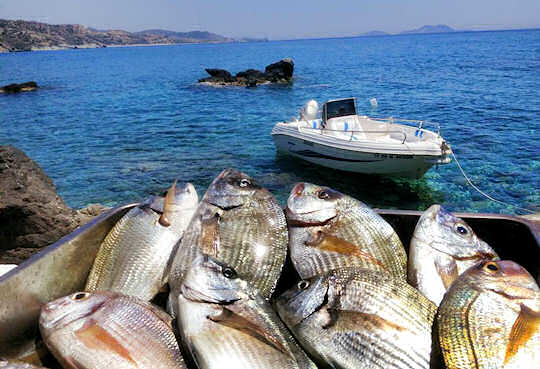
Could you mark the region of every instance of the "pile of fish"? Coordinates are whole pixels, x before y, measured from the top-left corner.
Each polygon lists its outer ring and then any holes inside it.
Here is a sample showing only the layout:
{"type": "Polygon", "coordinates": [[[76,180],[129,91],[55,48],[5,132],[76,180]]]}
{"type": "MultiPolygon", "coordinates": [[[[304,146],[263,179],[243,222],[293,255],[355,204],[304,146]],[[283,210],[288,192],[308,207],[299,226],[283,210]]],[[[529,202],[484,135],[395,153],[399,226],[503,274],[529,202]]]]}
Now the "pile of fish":
{"type": "MultiPolygon", "coordinates": [[[[474,369],[487,368],[540,368],[540,290],[535,280],[524,268],[511,261],[501,261],[493,249],[476,235],[466,223],[435,204],[420,217],[410,244],[409,256],[393,227],[364,203],[329,188],[300,182],[291,191],[284,211],[271,193],[246,174],[228,168],[217,176],[199,202],[193,185],[173,186],[164,198],[154,197],[128,211],[104,239],[87,281],[85,290],[50,302],[41,308],[39,327],[45,345],[63,368],[200,368],[423,368],[474,369]],[[282,271],[288,254],[299,279],[284,280],[282,271]],[[158,294],[168,296],[166,311],[152,302],[158,294]],[[274,294],[280,276],[280,284],[291,287],[282,293],[274,294]]],[[[0,368],[30,368],[29,364],[0,361],[0,368]]]]}

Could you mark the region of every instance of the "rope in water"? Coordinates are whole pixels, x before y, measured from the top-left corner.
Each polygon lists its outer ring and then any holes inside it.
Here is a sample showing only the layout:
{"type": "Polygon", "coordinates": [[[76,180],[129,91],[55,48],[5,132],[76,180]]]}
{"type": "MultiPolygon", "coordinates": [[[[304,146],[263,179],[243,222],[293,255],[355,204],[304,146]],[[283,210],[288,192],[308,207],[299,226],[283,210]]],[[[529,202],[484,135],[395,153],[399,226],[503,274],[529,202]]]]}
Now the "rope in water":
{"type": "Polygon", "coordinates": [[[520,207],[516,205],[504,202],[500,200],[494,198],[487,194],[481,190],[475,185],[472,182],[464,171],[456,157],[453,151],[451,151],[452,156],[459,169],[466,180],[476,191],[488,199],[495,202],[506,206],[510,206],[525,212],[532,214],[536,213],[535,212],[529,209],[520,207]]]}

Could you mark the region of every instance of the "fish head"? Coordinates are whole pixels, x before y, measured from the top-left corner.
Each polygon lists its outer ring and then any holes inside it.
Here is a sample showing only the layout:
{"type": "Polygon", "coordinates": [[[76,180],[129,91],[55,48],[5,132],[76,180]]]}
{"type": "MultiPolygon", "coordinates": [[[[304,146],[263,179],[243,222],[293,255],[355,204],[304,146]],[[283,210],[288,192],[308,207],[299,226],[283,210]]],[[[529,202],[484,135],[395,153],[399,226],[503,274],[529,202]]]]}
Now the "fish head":
{"type": "Polygon", "coordinates": [[[511,300],[522,299],[540,299],[540,290],[535,280],[525,268],[512,261],[505,260],[503,261],[484,261],[479,263],[465,271],[463,278],[473,288],[479,291],[491,291],[511,300]]]}
{"type": "Polygon", "coordinates": [[[293,187],[287,201],[286,215],[288,223],[292,225],[306,226],[313,225],[322,225],[338,215],[338,211],[339,201],[345,196],[339,192],[329,188],[308,183],[298,183],[293,187]]]}
{"type": "Polygon", "coordinates": [[[246,174],[234,169],[229,168],[222,171],[213,181],[204,196],[203,200],[211,204],[219,207],[225,210],[241,206],[250,201],[252,197],[263,198],[268,198],[272,196],[269,191],[257,184],[255,180],[246,174]]]}
{"type": "Polygon", "coordinates": [[[458,260],[463,259],[494,260],[499,260],[498,256],[494,250],[485,242],[478,238],[472,229],[466,222],[450,213],[446,209],[439,205],[433,205],[424,212],[419,220],[414,233],[414,237],[438,251],[448,255],[458,260]]]}
{"type": "Polygon", "coordinates": [[[317,311],[325,304],[329,286],[325,277],[320,276],[309,279],[302,280],[293,287],[286,291],[275,300],[275,305],[278,313],[282,320],[290,327],[300,324],[304,320],[317,311]]]}
{"type": "Polygon", "coordinates": [[[187,208],[196,208],[198,204],[198,195],[194,185],[188,182],[188,183],[177,185],[175,189],[174,204],[180,206],[187,208]]]}
{"type": "Polygon", "coordinates": [[[218,304],[225,304],[232,303],[248,296],[248,289],[247,282],[239,278],[235,270],[227,265],[210,256],[203,254],[199,254],[194,260],[187,272],[181,286],[181,292],[184,297],[189,300],[198,302],[218,304]]]}
{"type": "Polygon", "coordinates": [[[90,316],[108,301],[113,298],[116,294],[108,293],[99,293],[77,292],[70,295],[52,301],[44,305],[41,309],[39,320],[40,329],[43,336],[47,336],[51,333],[62,328],[75,321],[90,316]]]}

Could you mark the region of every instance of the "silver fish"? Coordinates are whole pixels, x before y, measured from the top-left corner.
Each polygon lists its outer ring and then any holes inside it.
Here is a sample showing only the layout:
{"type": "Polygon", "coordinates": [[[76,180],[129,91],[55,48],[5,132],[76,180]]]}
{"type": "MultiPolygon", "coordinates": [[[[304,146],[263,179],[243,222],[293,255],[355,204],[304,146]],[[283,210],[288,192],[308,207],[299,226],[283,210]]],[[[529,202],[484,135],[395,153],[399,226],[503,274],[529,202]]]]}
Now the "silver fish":
{"type": "Polygon", "coordinates": [[[171,317],[160,309],[147,302],[134,297],[108,292],[78,292],[51,302],[42,307],[39,323],[41,333],[47,347],[64,368],[96,369],[111,368],[186,369],[171,324],[171,317]]]}
{"type": "Polygon", "coordinates": [[[131,210],[117,223],[104,240],[97,255],[86,284],[85,291],[112,291],[130,295],[149,301],[157,294],[162,286],[167,282],[168,272],[167,266],[175,245],[181,237],[196,209],[198,200],[197,194],[192,184],[188,183],[184,187],[176,188],[176,182],[168,192],[165,199],[152,199],[131,210]]]}
{"type": "Polygon", "coordinates": [[[254,287],[239,277],[235,270],[206,255],[201,255],[194,261],[193,265],[187,272],[178,297],[178,325],[183,338],[199,369],[226,368],[245,369],[308,368],[316,368],[306,355],[297,345],[288,331],[267,302],[254,287]]]}
{"type": "Polygon", "coordinates": [[[461,219],[451,214],[439,205],[433,205],[422,214],[416,226],[410,245],[408,267],[408,282],[438,306],[446,291],[458,276],[470,267],[483,260],[499,260],[498,255],[489,245],[477,237],[473,230],[461,219]]]}
{"type": "Polygon", "coordinates": [[[399,238],[391,226],[381,217],[362,202],[329,188],[306,183],[299,183],[292,190],[287,202],[286,214],[288,222],[290,257],[301,278],[306,279],[340,267],[355,266],[391,273],[395,277],[405,280],[407,260],[406,252],[399,238]]]}
{"type": "Polygon", "coordinates": [[[437,314],[437,329],[439,342],[447,369],[540,369],[540,290],[533,277],[521,266],[511,261],[484,261],[470,268],[457,278],[443,298],[437,314]]]}
{"type": "Polygon", "coordinates": [[[11,361],[0,359],[0,369],[45,369],[44,367],[38,366],[40,367],[31,364],[19,361],[11,361]]]}
{"type": "Polygon", "coordinates": [[[288,237],[285,216],[279,204],[268,190],[261,187],[248,175],[232,169],[226,169],[219,174],[209,187],[178,246],[169,277],[172,305],[170,312],[174,311],[175,300],[178,295],[184,273],[199,253],[208,254],[229,265],[236,270],[241,278],[250,281],[266,299],[272,294],[280,274],[286,256],[288,237]]]}
{"type": "Polygon", "coordinates": [[[291,330],[303,348],[309,352],[318,364],[325,367],[354,369],[373,368],[393,368],[398,369],[429,368],[431,359],[431,327],[436,311],[436,306],[403,280],[394,277],[387,273],[354,267],[347,267],[332,271],[324,275],[307,280],[303,280],[280,296],[276,301],[278,314],[291,330]]]}

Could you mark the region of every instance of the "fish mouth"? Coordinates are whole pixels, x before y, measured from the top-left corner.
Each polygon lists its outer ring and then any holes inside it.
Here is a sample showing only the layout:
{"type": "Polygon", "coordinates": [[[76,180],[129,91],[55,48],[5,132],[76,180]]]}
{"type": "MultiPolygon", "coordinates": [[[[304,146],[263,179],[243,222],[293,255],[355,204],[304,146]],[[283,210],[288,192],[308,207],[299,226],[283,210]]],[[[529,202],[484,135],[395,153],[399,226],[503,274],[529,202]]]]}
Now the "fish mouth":
{"type": "MultiPolygon", "coordinates": [[[[207,199],[206,198],[205,202],[213,206],[220,208],[221,210],[228,211],[234,209],[239,208],[243,206],[243,204],[235,205],[226,205],[220,204],[216,202],[211,201],[207,199]]],[[[231,197],[240,198],[244,196],[228,196],[231,197]]]]}
{"type": "Polygon", "coordinates": [[[510,293],[496,289],[488,289],[488,290],[497,294],[505,298],[512,300],[525,300],[534,298],[538,295],[538,291],[530,288],[515,285],[510,283],[509,285],[516,289],[516,293],[510,293]]]}
{"type": "MultiPolygon", "coordinates": [[[[217,299],[191,287],[184,283],[181,287],[181,292],[184,297],[188,300],[195,302],[204,303],[223,305],[228,305],[240,300],[239,298],[235,299],[223,300],[217,299]]],[[[212,289],[216,291],[220,291],[222,289],[212,289]]]]}
{"type": "Polygon", "coordinates": [[[498,255],[492,253],[486,252],[479,252],[469,256],[455,256],[449,255],[456,260],[460,261],[475,260],[481,261],[488,260],[499,260],[499,259],[498,255]]]}
{"type": "Polygon", "coordinates": [[[98,303],[93,304],[91,308],[87,309],[83,314],[77,314],[75,317],[73,311],[66,309],[65,313],[62,314],[51,320],[46,320],[47,316],[57,310],[70,305],[64,301],[58,302],[50,302],[46,304],[42,307],[39,322],[44,328],[48,329],[56,327],[63,326],[62,327],[74,321],[84,318],[93,314],[103,306],[107,301],[105,300],[98,303]]]}
{"type": "Polygon", "coordinates": [[[458,261],[476,260],[480,261],[489,260],[499,260],[497,253],[492,253],[488,251],[481,251],[471,250],[475,252],[468,253],[464,253],[465,255],[461,256],[450,253],[438,245],[445,245],[445,243],[433,239],[429,240],[423,237],[413,234],[412,239],[416,240],[426,245],[430,248],[434,250],[450,257],[458,261]]]}
{"type": "Polygon", "coordinates": [[[325,220],[319,221],[313,220],[309,220],[301,219],[300,216],[308,215],[313,214],[327,210],[333,209],[332,207],[328,208],[320,209],[312,211],[299,213],[298,212],[294,212],[287,206],[285,209],[286,219],[289,226],[299,227],[318,226],[322,226],[328,224],[332,220],[337,217],[337,214],[325,220]]]}

